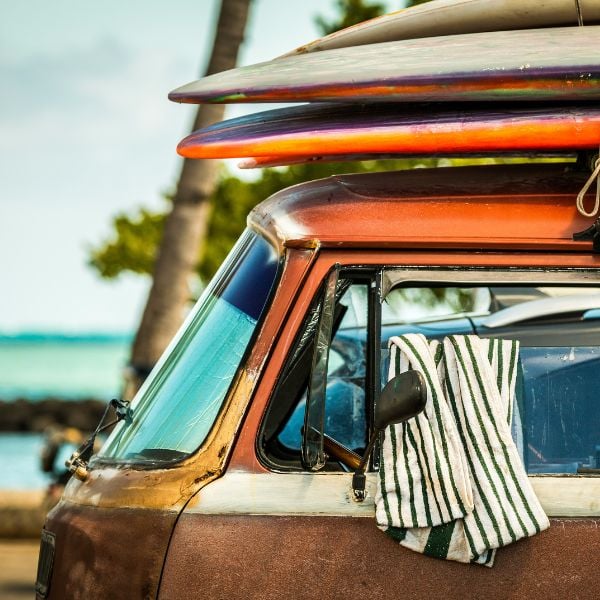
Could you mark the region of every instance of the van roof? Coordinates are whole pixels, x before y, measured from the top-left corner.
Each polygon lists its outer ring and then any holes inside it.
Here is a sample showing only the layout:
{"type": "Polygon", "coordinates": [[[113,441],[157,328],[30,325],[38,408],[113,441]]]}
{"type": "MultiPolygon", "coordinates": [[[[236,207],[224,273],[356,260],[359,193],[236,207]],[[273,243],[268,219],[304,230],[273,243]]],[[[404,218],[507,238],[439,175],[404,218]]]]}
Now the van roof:
{"type": "Polygon", "coordinates": [[[572,234],[588,227],[591,223],[577,212],[574,200],[589,175],[576,171],[573,163],[547,163],[443,168],[335,176],[290,187],[275,194],[254,208],[248,218],[249,225],[286,247],[334,247],[432,249],[526,249],[574,251],[590,251],[590,242],[572,242],[572,234]]]}

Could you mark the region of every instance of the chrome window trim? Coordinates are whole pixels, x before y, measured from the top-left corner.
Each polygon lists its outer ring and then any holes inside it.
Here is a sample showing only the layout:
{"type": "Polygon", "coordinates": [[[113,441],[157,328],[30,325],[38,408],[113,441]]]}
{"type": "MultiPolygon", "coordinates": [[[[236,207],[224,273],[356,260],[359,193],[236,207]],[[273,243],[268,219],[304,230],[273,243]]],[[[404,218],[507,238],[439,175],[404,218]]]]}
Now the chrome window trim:
{"type": "Polygon", "coordinates": [[[383,300],[393,288],[403,284],[412,283],[438,283],[455,285],[459,283],[487,286],[491,284],[506,283],[512,286],[519,284],[569,285],[590,285],[600,282],[600,270],[585,268],[532,268],[478,267],[431,267],[411,266],[395,268],[383,268],[381,294],[383,300]]]}

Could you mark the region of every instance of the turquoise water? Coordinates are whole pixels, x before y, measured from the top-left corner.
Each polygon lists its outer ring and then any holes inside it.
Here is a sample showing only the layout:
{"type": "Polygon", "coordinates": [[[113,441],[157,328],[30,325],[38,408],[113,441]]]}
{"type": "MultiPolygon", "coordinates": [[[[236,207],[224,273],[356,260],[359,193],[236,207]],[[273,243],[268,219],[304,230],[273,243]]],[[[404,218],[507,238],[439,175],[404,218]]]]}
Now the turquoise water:
{"type": "MultiPolygon", "coordinates": [[[[0,489],[18,489],[22,490],[33,489],[43,489],[50,483],[51,477],[40,470],[40,454],[44,436],[37,434],[3,433],[0,437],[0,489]]],[[[70,455],[72,448],[64,448],[57,459],[56,464],[62,464],[70,455]]]]}
{"type": "MultiPolygon", "coordinates": [[[[0,400],[8,401],[23,398],[35,401],[50,397],[71,400],[90,398],[108,400],[119,395],[123,368],[127,362],[131,340],[125,336],[84,336],[74,337],[30,335],[9,337],[0,335],[0,400]]],[[[51,479],[40,471],[39,460],[42,438],[40,434],[0,433],[0,489],[33,489],[45,487],[51,479]]],[[[63,460],[70,454],[70,449],[65,448],[63,460]]]]}
{"type": "Polygon", "coordinates": [[[91,397],[101,399],[109,399],[119,393],[123,368],[126,364],[131,342],[125,337],[97,337],[61,338],[57,336],[21,336],[12,338],[0,336],[0,400],[11,400],[21,397],[29,399],[41,399],[49,396],[71,400],[91,397]]]}

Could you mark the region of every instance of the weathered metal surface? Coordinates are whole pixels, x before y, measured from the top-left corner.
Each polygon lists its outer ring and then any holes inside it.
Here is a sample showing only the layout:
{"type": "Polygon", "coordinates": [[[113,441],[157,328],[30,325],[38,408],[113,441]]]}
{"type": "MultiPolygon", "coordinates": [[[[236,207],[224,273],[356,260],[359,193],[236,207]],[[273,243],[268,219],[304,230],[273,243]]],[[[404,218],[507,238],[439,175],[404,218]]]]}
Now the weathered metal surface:
{"type": "Polygon", "coordinates": [[[520,541],[499,551],[493,569],[437,560],[404,549],[376,528],[370,519],[326,517],[204,516],[183,514],[177,524],[164,571],[159,598],[197,598],[200,592],[204,597],[260,599],[275,598],[351,598],[388,599],[398,594],[406,598],[440,599],[489,598],[577,598],[581,600],[597,598],[600,580],[597,558],[600,551],[600,526],[596,520],[552,520],[550,529],[535,537],[520,541]]]}
{"type": "Polygon", "coordinates": [[[518,106],[509,104],[492,108],[478,105],[449,109],[444,105],[416,107],[386,104],[371,106],[311,105],[268,111],[225,121],[197,131],[184,138],[178,146],[178,153],[187,158],[214,158],[269,157],[271,162],[280,162],[284,159],[304,159],[352,154],[415,155],[485,153],[508,151],[536,151],[597,149],[600,144],[600,109],[597,105],[549,106],[518,106]]]}
{"type": "Polygon", "coordinates": [[[256,207],[249,220],[278,235],[287,246],[303,246],[318,243],[323,247],[377,247],[421,249],[426,248],[584,250],[590,249],[590,242],[572,242],[572,233],[586,228],[590,223],[576,211],[575,198],[586,179],[587,174],[569,172],[569,165],[549,164],[457,168],[453,169],[421,169],[392,173],[340,176],[300,185],[278,193],[256,207]]]}
{"type": "Polygon", "coordinates": [[[54,565],[50,586],[49,600],[87,600],[91,598],[123,598],[150,599],[156,597],[160,575],[171,532],[178,514],[173,512],[156,510],[106,509],[78,506],[62,501],[49,515],[46,526],[56,534],[54,565]]]}
{"type": "MultiPolygon", "coordinates": [[[[375,515],[374,501],[377,473],[369,473],[367,477],[367,497],[364,502],[356,503],[352,497],[352,473],[260,473],[228,472],[220,478],[199,492],[193,503],[184,510],[191,514],[238,514],[295,515],[363,517],[374,519],[375,515]]],[[[544,511],[551,517],[600,517],[600,477],[578,476],[560,476],[530,476],[529,480],[544,511]]]]}
{"type": "MultiPolygon", "coordinates": [[[[228,471],[265,472],[255,453],[258,427],[278,375],[319,284],[334,262],[345,264],[527,266],[563,266],[600,267],[600,257],[589,252],[589,244],[568,242],[571,228],[583,228],[573,208],[573,191],[579,186],[579,178],[564,174],[564,166],[509,168],[475,170],[428,172],[339,178],[294,188],[273,197],[250,217],[250,225],[277,241],[280,247],[294,244],[314,249],[348,239],[346,250],[320,249],[320,260],[312,264],[316,253],[308,249],[287,250],[288,260],[278,290],[247,364],[204,448],[172,469],[93,468],[87,482],[72,482],[66,490],[66,500],[50,515],[47,526],[57,534],[57,590],[85,590],[92,578],[106,597],[119,596],[125,572],[130,581],[123,597],[143,597],[141,585],[155,586],[160,568],[158,556],[163,557],[177,514],[189,500],[198,507],[203,495],[196,493],[222,473],[228,463],[228,471]],[[547,248],[550,242],[571,252],[480,253],[469,250],[473,235],[481,248],[494,248],[494,244],[510,246],[516,231],[530,248],[547,248]],[[443,235],[462,250],[431,253],[426,246],[407,251],[392,249],[393,243],[408,244],[417,235],[429,236],[430,221],[434,235],[443,235]],[[509,208],[530,222],[523,224],[509,214],[509,208]],[[547,226],[538,225],[541,210],[547,226]],[[118,574],[108,575],[118,562],[118,574]],[[459,217],[464,225],[456,235],[459,217]],[[492,236],[485,228],[494,227],[492,236]],[[518,211],[521,202],[527,210],[518,211]]],[[[201,591],[209,597],[220,576],[232,566],[233,557],[220,564],[212,553],[231,552],[233,540],[221,540],[223,548],[206,550],[211,538],[197,529],[193,543],[207,558],[204,569],[198,571],[208,584],[206,593],[201,580],[180,582],[177,596],[201,591]]],[[[248,520],[240,535],[254,536],[249,528],[258,525],[252,560],[261,561],[260,539],[274,545],[275,540],[261,538],[260,521],[248,520]]],[[[177,528],[173,556],[183,553],[177,528]]],[[[282,556],[287,565],[303,555],[297,547],[294,556],[282,556]]],[[[243,545],[237,548],[236,561],[250,551],[243,545]]],[[[221,521],[225,534],[232,521],[221,521]]],[[[296,536],[305,524],[297,520],[296,536]]],[[[246,585],[252,585],[255,574],[250,574],[246,585]]],[[[333,532],[324,531],[329,539],[336,539],[333,532]]],[[[403,551],[393,546],[394,556],[403,551]]],[[[307,521],[307,536],[313,526],[307,521]]]]}
{"type": "MultiPolygon", "coordinates": [[[[289,55],[405,39],[411,39],[491,31],[498,31],[518,29],[531,29],[539,27],[578,26],[578,16],[576,0],[435,0],[430,2],[381,16],[323,37],[292,51],[289,55]]],[[[600,21],[600,2],[596,0],[578,0],[583,21],[587,25],[600,21]]]]}
{"type": "Polygon", "coordinates": [[[600,44],[600,26],[492,32],[383,43],[288,57],[219,73],[181,87],[170,93],[170,99],[178,102],[205,103],[339,101],[348,102],[518,100],[568,100],[600,98],[600,60],[597,49],[600,44]]]}
{"type": "Polygon", "coordinates": [[[179,512],[190,498],[200,489],[222,473],[261,369],[293,301],[297,288],[301,285],[314,257],[314,251],[304,250],[289,254],[279,287],[248,361],[204,446],[196,453],[170,469],[151,469],[103,467],[97,464],[85,482],[71,480],[65,492],[64,499],[48,517],[46,527],[57,535],[56,575],[52,585],[53,598],[80,598],[99,597],[148,598],[155,597],[156,587],[172,529],[179,512]]]}

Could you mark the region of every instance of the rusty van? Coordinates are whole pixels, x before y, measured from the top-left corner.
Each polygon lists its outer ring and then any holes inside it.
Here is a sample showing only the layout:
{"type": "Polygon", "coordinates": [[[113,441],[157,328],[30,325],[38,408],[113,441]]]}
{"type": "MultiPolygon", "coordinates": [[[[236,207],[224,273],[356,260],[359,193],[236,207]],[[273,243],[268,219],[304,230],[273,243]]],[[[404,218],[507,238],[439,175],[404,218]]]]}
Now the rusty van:
{"type": "Polygon", "coordinates": [[[249,167],[291,164],[298,161],[413,156],[515,156],[545,160],[334,176],[284,189],[252,209],[243,234],[130,405],[113,401],[118,422],[96,456],[85,450],[71,459],[72,477],[59,504],[48,514],[42,533],[36,590],[38,599],[159,598],[598,598],[600,584],[600,220],[590,221],[600,206],[589,212],[600,167],[600,96],[599,29],[600,7],[597,1],[440,0],[339,33],[276,60],[215,75],[175,91],[170,98],[185,102],[291,101],[327,102],[244,117],[195,132],[178,147],[186,158],[247,158],[249,167]],[[549,529],[499,549],[492,569],[436,559],[405,549],[375,526],[375,500],[386,427],[421,415],[429,385],[415,369],[388,380],[389,339],[415,332],[434,342],[453,335],[520,342],[511,430],[523,475],[550,521],[549,529]]]}
{"type": "Polygon", "coordinates": [[[592,597],[600,582],[597,557],[600,546],[600,407],[597,392],[600,382],[600,256],[589,241],[572,241],[572,235],[588,225],[575,209],[573,199],[587,178],[570,163],[463,167],[334,177],[284,190],[258,206],[248,217],[248,228],[132,404],[131,409],[81,475],[71,480],[59,505],[47,516],[42,542],[37,595],[50,598],[341,597],[387,597],[399,589],[406,597],[496,597],[502,588],[508,597],[592,597]],[[372,433],[387,337],[401,331],[420,331],[433,338],[458,332],[520,339],[522,344],[525,463],[536,493],[552,524],[549,530],[503,549],[493,570],[430,559],[401,548],[376,528],[373,519],[374,464],[368,464],[364,501],[352,497],[352,472],[372,433]],[[308,397],[324,411],[323,427],[302,433],[308,397]]]}

